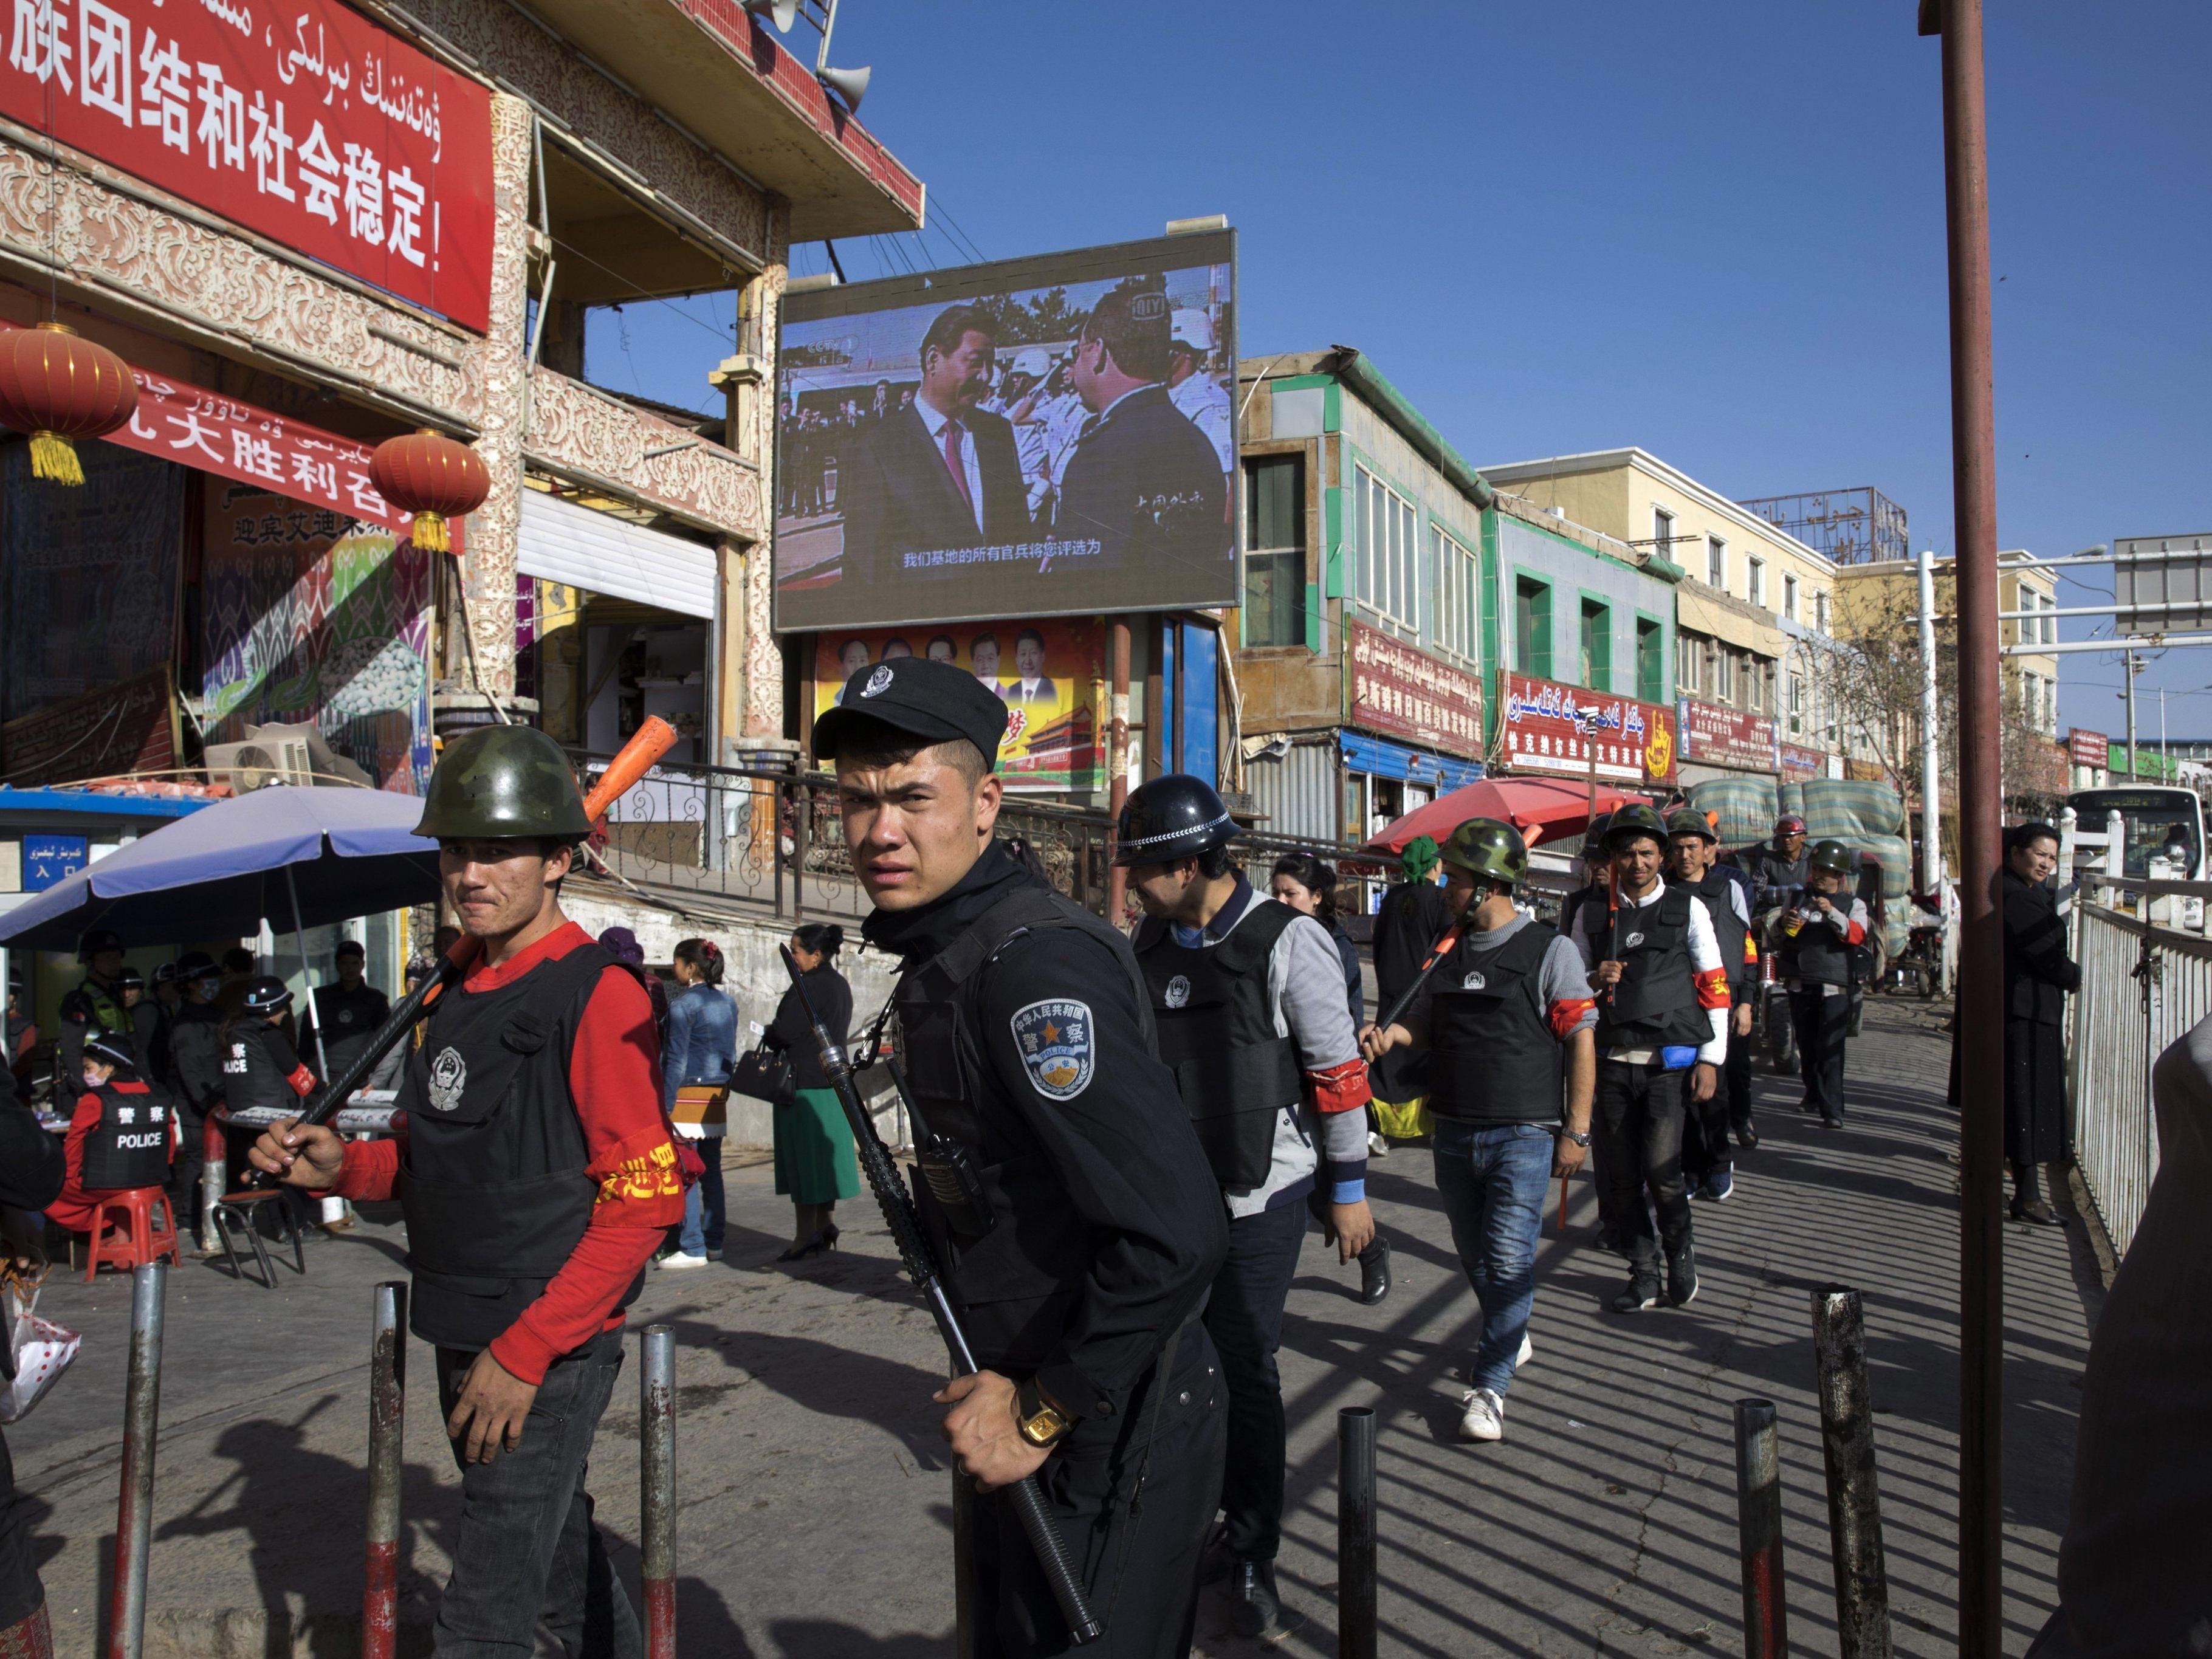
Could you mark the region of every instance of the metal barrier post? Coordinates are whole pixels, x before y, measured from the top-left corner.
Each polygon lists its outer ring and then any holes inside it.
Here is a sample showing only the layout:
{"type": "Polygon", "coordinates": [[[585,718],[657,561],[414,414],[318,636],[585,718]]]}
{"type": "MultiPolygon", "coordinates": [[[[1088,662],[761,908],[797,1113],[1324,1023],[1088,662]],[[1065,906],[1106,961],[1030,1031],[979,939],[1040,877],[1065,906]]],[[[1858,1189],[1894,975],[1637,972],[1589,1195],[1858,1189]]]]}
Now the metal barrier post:
{"type": "Polygon", "coordinates": [[[378,1284],[374,1292],[372,1354],[369,1405],[368,1486],[362,1641],[362,1659],[394,1659],[397,1638],[397,1581],[403,1463],[407,1286],[404,1280],[378,1284]]]}
{"type": "Polygon", "coordinates": [[[212,1256],[222,1249],[214,1212],[224,1195],[227,1181],[228,1140],[218,1107],[205,1114],[203,1130],[203,1163],[200,1173],[198,1200],[198,1250],[203,1256],[212,1256]]]}
{"type": "Polygon", "coordinates": [[[1339,1412],[1339,1659],[1374,1659],[1377,1650],[1376,1511],[1376,1429],[1374,1412],[1369,1407],[1345,1407],[1339,1412]]]}
{"type": "Polygon", "coordinates": [[[645,1603],[647,1659],[673,1659],[676,1652],[675,1552],[675,1426],[674,1333],[672,1326],[656,1323],[643,1332],[643,1363],[641,1378],[641,1578],[645,1603]]]}
{"type": "Polygon", "coordinates": [[[1861,1299],[1856,1289],[1826,1285],[1812,1293],[1812,1310],[1831,1527],[1841,1659],[1890,1659],[1891,1639],[1861,1299]]]}
{"type": "Polygon", "coordinates": [[[1776,1413],[1772,1401],[1761,1399],[1737,1400],[1734,1408],[1746,1659],[1785,1659],[1788,1649],[1781,1502],[1776,1413]]]}
{"type": "Polygon", "coordinates": [[[156,1262],[134,1270],[131,1329],[128,1362],[125,1431],[109,1619],[108,1659],[139,1659],[143,1651],[147,1576],[158,1422],[167,1262],[156,1262]]]}

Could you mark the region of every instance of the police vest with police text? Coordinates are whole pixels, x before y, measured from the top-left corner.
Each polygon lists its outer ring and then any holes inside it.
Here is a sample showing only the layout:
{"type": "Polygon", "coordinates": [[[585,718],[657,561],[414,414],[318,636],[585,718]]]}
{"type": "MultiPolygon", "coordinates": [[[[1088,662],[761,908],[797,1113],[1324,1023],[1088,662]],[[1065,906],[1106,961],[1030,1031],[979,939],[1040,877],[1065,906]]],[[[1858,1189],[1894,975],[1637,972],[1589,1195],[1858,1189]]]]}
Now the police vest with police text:
{"type": "Polygon", "coordinates": [[[1435,970],[1429,987],[1429,1109],[1439,1117],[1486,1122],[1557,1123],[1562,1116],[1564,1073],[1560,1046],[1551,1028],[1541,991],[1541,967],[1556,933],[1548,927],[1530,921],[1497,949],[1477,957],[1466,956],[1466,935],[1435,970]]]}
{"type": "Polygon", "coordinates": [[[160,1186],[166,1180],[169,1166],[173,1107],[168,1095],[147,1085],[110,1082],[88,1087],[100,1101],[100,1115],[83,1138],[80,1185],[89,1190],[116,1190],[160,1186]]]}
{"type": "Polygon", "coordinates": [[[295,1109],[301,1097],[293,1089],[271,1041],[281,1034],[258,1016],[245,1013],[233,1024],[228,1040],[223,1046],[222,1088],[225,1103],[232,1112],[256,1109],[289,1110],[295,1109]]]}
{"type": "Polygon", "coordinates": [[[1615,911],[1599,902],[1588,905],[1580,915],[1593,963],[1615,959],[1626,964],[1619,984],[1596,991],[1596,1042],[1601,1053],[1617,1048],[1645,1048],[1681,1045],[1702,1046],[1711,1036],[1708,1017],[1699,1004],[1689,945],[1692,905],[1698,902],[1687,889],[1668,884],[1656,902],[1638,907],[1622,902],[1615,911]]]}
{"type": "Polygon", "coordinates": [[[1158,1030],[1160,1057],[1176,1073],[1178,1091],[1218,1182],[1227,1189],[1253,1188],[1266,1181],[1272,1167],[1278,1115],[1301,1102],[1303,1078],[1296,1046],[1277,1030],[1269,971],[1273,948],[1300,914],[1280,901],[1255,897],[1237,925],[1215,945],[1191,947],[1180,944],[1170,922],[1150,917],[1133,941],[1158,1030]]]}
{"type": "MultiPolygon", "coordinates": [[[[588,1226],[599,1185],[586,1171],[589,1147],[568,1080],[569,1060],[586,1006],[614,956],[594,942],[534,966],[507,985],[441,997],[425,1024],[425,1038],[409,1060],[398,1103],[407,1112],[407,1134],[396,1184],[408,1227],[411,1328],[423,1340],[456,1349],[483,1350],[509,1328],[566,1264],[588,1226]]],[[[625,1308],[643,1286],[641,1271],[616,1305],[625,1308]]]]}
{"type": "Polygon", "coordinates": [[[1042,1146],[981,1047],[983,971],[1006,945],[1025,933],[1086,933],[1105,947],[1126,970],[1148,1052],[1156,1047],[1141,981],[1122,935],[1050,888],[1025,882],[985,909],[964,934],[901,977],[894,996],[917,1115],[928,1131],[967,1147],[992,1217],[983,1230],[958,1227],[926,1182],[916,1182],[916,1206],[940,1263],[947,1264],[948,1287],[965,1312],[968,1336],[979,1364],[1007,1371],[1033,1370],[1050,1356],[1083,1290],[1092,1261],[1093,1238],[1042,1146]]]}

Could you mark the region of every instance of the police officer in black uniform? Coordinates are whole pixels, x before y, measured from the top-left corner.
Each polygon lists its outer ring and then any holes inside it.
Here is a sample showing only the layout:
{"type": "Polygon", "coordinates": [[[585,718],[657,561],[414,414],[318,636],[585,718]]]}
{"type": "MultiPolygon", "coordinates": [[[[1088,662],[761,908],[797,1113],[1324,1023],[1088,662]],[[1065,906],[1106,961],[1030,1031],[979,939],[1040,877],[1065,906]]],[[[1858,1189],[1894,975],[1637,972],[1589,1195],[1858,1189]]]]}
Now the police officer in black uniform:
{"type": "Polygon", "coordinates": [[[331,1079],[341,1074],[389,1016],[389,997],[365,982],[365,948],[358,940],[340,940],[335,952],[337,983],[314,988],[308,1030],[302,1034],[301,1047],[306,1054],[327,1065],[331,1079]],[[314,1038],[319,1033],[322,1046],[319,1052],[314,1038]]]}
{"type": "Polygon", "coordinates": [[[94,1028],[84,1034],[82,1052],[85,1069],[81,1078],[72,1080],[72,1090],[99,1097],[101,1115],[84,1137],[79,1186],[90,1192],[161,1187],[168,1176],[174,1128],[172,1101],[166,1091],[138,1072],[137,1047],[130,1033],[94,1028]]]}
{"type": "Polygon", "coordinates": [[[168,1016],[158,999],[149,994],[149,981],[137,969],[125,965],[118,976],[115,987],[129,1022],[127,1028],[137,1047],[138,1059],[137,1069],[140,1077],[156,1082],[166,1081],[170,1065],[168,1016]]]}
{"type": "Polygon", "coordinates": [[[177,962],[178,1009],[169,1025],[168,1041],[173,1093],[181,1139],[174,1185],[179,1194],[189,1194],[203,1164],[204,1117],[222,1100],[225,1044],[221,1036],[222,1017],[215,1004],[221,985],[221,970],[204,952],[190,952],[177,962]]]}
{"type": "Polygon", "coordinates": [[[118,935],[107,929],[88,931],[81,940],[77,959],[88,969],[83,981],[64,995],[60,1004],[56,1077],[73,1080],[78,1074],[85,1034],[94,1027],[126,1033],[133,1028],[121,997],[119,982],[124,970],[123,946],[118,935]]]}
{"type": "Polygon", "coordinates": [[[1036,1471],[1105,1637],[1085,1652],[1152,1659],[1188,1653],[1194,1620],[1199,1555],[1221,1490],[1224,1405],[1213,1347],[1194,1316],[1226,1246],[1221,1197],[1157,1045],[1144,982],[1122,936],[1054,891],[993,836],[1002,787],[992,772],[1006,719],[1004,703],[967,672],[925,657],[860,668],[813,729],[817,753],[835,758],[845,835],[859,878],[874,904],[864,936],[904,962],[896,999],[922,1132],[943,1150],[921,1206],[981,1369],[940,1390],[945,1439],[980,1493],[971,1547],[980,1652],[1015,1659],[1068,1652],[1071,1638],[1000,1487],[1036,1471]]]}
{"type": "Polygon", "coordinates": [[[1805,1091],[1802,1109],[1819,1115],[1825,1127],[1838,1127],[1843,1123],[1844,1057],[1856,968],[1853,957],[1867,937],[1869,917],[1865,903],[1847,889],[1853,874],[1851,852],[1840,840],[1823,839],[1808,850],[1806,884],[1784,891],[1777,932],[1777,971],[1788,988],[1805,1091]]]}
{"type": "Polygon", "coordinates": [[[284,1033],[280,1022],[295,1000],[289,988],[277,977],[261,974],[246,982],[239,1012],[218,1029],[222,1048],[223,1089],[227,1104],[234,1113],[258,1109],[291,1110],[314,1091],[315,1079],[284,1033]]]}

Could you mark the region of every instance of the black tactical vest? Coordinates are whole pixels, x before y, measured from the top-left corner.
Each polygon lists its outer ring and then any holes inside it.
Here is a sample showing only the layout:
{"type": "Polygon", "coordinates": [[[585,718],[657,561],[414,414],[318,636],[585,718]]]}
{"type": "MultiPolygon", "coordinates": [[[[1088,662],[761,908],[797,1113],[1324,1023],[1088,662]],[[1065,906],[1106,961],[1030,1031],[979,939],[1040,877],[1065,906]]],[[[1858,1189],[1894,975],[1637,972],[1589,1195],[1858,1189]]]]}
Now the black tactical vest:
{"type": "Polygon", "coordinates": [[[1601,1054],[1612,1048],[1701,1045],[1711,1036],[1709,1018],[1698,1002],[1689,945],[1692,906],[1698,902],[1683,887],[1668,884],[1655,904],[1619,907],[1617,925],[1608,904],[1593,901],[1580,915],[1593,963],[1618,959],[1626,965],[1618,986],[1596,992],[1596,1042],[1601,1054]]]}
{"type": "MultiPolygon", "coordinates": [[[[894,996],[917,1113],[927,1130],[966,1146],[994,1219],[986,1231],[957,1229],[926,1182],[917,1182],[916,1203],[952,1295],[967,1315],[967,1332],[979,1364],[1009,1370],[1030,1370],[1048,1359],[1082,1290],[1092,1256],[1092,1240],[1045,1153],[981,1047],[982,970],[1009,942],[1024,933],[1053,930],[1088,933],[1105,945],[1127,972],[1140,1018],[1146,1004],[1143,983],[1121,934],[1050,889],[1024,882],[987,908],[972,927],[933,958],[904,972],[894,996]]],[[[1157,1046],[1148,1018],[1143,1034],[1148,1052],[1157,1046]]]]}
{"type": "Polygon", "coordinates": [[[1504,945],[1477,958],[1466,956],[1466,937],[1439,965],[1431,979],[1429,1109],[1439,1117],[1491,1123],[1556,1123],[1561,1119],[1564,1078],[1560,1046],[1552,1030],[1542,995],[1540,968],[1556,933],[1546,925],[1526,922],[1504,945]]]}
{"type": "Polygon", "coordinates": [[[88,1133],[82,1143],[82,1186],[89,1190],[104,1191],[161,1186],[167,1178],[173,1109],[168,1095],[148,1085],[118,1085],[111,1081],[88,1088],[101,1102],[100,1119],[88,1133]]]}
{"type": "Polygon", "coordinates": [[[220,1038],[220,1017],[210,1005],[186,1003],[181,1006],[170,1028],[170,1048],[173,1065],[185,1102],[197,1110],[205,1110],[216,1099],[223,1097],[223,1063],[228,1049],[220,1038]]]}
{"type": "Polygon", "coordinates": [[[274,1028],[258,1019],[244,1015],[232,1026],[230,1036],[223,1049],[222,1083],[225,1103],[233,1112],[262,1109],[288,1111],[297,1109],[301,1097],[293,1088],[270,1042],[274,1028]]]}
{"type": "Polygon", "coordinates": [[[1704,901],[1714,929],[1722,960],[1735,1000],[1743,1001],[1754,975],[1751,965],[1745,961],[1748,925],[1736,915],[1730,891],[1735,884],[1718,866],[1706,872],[1697,883],[1674,883],[1704,901]]]}
{"type": "Polygon", "coordinates": [[[351,993],[338,986],[317,987],[313,998],[316,1029],[329,1066],[330,1080],[336,1079],[366,1048],[381,1023],[375,1014],[385,1000],[366,984],[351,993]]]}
{"type": "MultiPolygon", "coordinates": [[[[568,1083],[568,1064],[583,1011],[605,969],[617,961],[605,948],[588,942],[494,990],[446,994],[433,1006],[422,1044],[410,1059],[398,1096],[409,1127],[396,1187],[407,1222],[413,1289],[410,1324],[416,1336],[441,1346],[481,1351],[510,1327],[566,1263],[588,1226],[599,1185],[586,1172],[588,1145],[568,1083]]],[[[642,1272],[616,1305],[626,1307],[642,1287],[642,1272]]]]}
{"type": "MultiPolygon", "coordinates": [[[[1816,915],[1804,922],[1794,938],[1784,930],[1778,930],[1778,970],[1783,978],[1807,983],[1846,986],[1854,982],[1852,951],[1826,917],[1816,915]]],[[[1842,915],[1852,898],[1847,893],[1831,899],[1842,915]]],[[[1808,890],[1798,896],[1801,902],[1809,907],[1812,896],[1808,890]]]]}
{"type": "Polygon", "coordinates": [[[1281,902],[1255,896],[1238,923],[1217,945],[1193,948],[1177,944],[1171,923],[1147,918],[1133,941],[1158,1031],[1160,1057],[1176,1074],[1178,1090],[1217,1179],[1225,1188],[1245,1189],[1263,1184],[1272,1167],[1278,1115],[1300,1104],[1303,1075],[1294,1043],[1277,1033],[1269,987],[1269,964],[1274,945],[1299,914],[1281,902]]]}

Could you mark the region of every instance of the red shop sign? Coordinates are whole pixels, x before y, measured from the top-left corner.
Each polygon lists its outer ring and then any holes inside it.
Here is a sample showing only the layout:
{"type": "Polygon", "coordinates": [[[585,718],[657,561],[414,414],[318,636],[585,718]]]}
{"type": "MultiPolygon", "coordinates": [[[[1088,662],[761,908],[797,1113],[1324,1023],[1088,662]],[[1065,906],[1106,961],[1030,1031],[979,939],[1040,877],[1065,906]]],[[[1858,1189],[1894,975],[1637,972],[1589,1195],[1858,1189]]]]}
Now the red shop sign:
{"type": "Polygon", "coordinates": [[[2107,735],[2076,728],[2069,731],[2067,744],[2068,755],[2072,763],[2094,769],[2105,769],[2108,764],[2110,744],[2107,735]]]}
{"type": "Polygon", "coordinates": [[[1425,746],[1471,759],[1481,759],[1484,737],[1481,683],[1474,672],[1460,669],[1372,628],[1354,622],[1348,626],[1352,656],[1352,725],[1404,737],[1425,746]]]}
{"type": "Polygon", "coordinates": [[[1687,697],[1678,699],[1682,759],[1766,772],[1776,770],[1776,726],[1772,720],[1687,697]]]}
{"type": "Polygon", "coordinates": [[[1677,747],[1674,710],[1661,706],[1501,670],[1500,762],[1518,769],[1581,776],[1594,769],[1600,778],[1632,784],[1669,784],[1675,777],[1677,747]]]}
{"type": "Polygon", "coordinates": [[[1784,742],[1777,745],[1778,770],[1784,779],[1802,779],[1826,777],[1829,775],[1829,757],[1822,751],[1784,742]]]}
{"type": "Polygon", "coordinates": [[[0,111],[21,125],[93,155],[201,207],[480,331],[488,329],[493,220],[489,93],[332,0],[15,0],[0,70],[0,111]]]}

